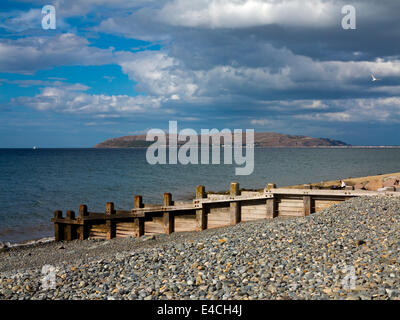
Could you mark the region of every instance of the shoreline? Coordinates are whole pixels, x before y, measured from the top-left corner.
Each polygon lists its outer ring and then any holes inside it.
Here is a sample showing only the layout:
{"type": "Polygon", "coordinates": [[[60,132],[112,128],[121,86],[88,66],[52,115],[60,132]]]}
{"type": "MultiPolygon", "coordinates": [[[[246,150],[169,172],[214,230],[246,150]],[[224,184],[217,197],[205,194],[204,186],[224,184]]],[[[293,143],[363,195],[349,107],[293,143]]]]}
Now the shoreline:
{"type": "Polygon", "coordinates": [[[208,229],[202,232],[177,233],[170,235],[144,236],[140,238],[118,238],[110,240],[88,240],[56,243],[52,242],[29,247],[13,248],[0,253],[0,299],[169,299],[349,299],[353,300],[390,299],[400,299],[400,276],[398,238],[398,229],[400,225],[400,200],[386,197],[372,197],[368,199],[355,198],[306,217],[289,219],[260,220],[217,229],[208,229]],[[54,266],[56,274],[56,288],[42,288],[42,268],[44,264],[54,266]],[[348,265],[354,267],[356,276],[353,288],[342,287],[348,265]]]}
{"type": "MultiPolygon", "coordinates": [[[[383,174],[377,175],[360,177],[350,178],[341,178],[347,185],[356,187],[356,189],[361,187],[370,186],[369,190],[375,191],[383,187],[385,183],[385,179],[389,178],[396,177],[400,180],[400,172],[393,173],[383,174]]],[[[30,239],[19,242],[4,241],[0,241],[0,250],[3,250],[7,248],[23,247],[28,246],[34,246],[38,244],[50,242],[54,241],[54,236],[44,236],[39,238],[30,239]]],[[[332,180],[319,182],[309,183],[312,188],[323,189],[332,188],[330,187],[340,185],[340,179],[336,180],[332,180]]],[[[209,194],[226,194],[230,191],[213,191],[211,190],[206,192],[209,194]]],[[[303,188],[304,184],[299,185],[283,186],[289,189],[294,189],[303,188]]],[[[256,192],[264,190],[262,189],[256,189],[242,188],[241,191],[254,191],[256,192]]],[[[50,219],[49,220],[49,224],[51,224],[50,219]]],[[[192,198],[188,199],[186,200],[191,200],[192,198]]]]}
{"type": "Polygon", "coordinates": [[[53,237],[41,237],[43,238],[39,238],[18,242],[12,243],[8,241],[1,242],[0,244],[4,246],[5,247],[0,247],[0,252],[2,252],[2,250],[9,249],[14,248],[12,249],[32,246],[54,242],[55,238],[53,237]]]}

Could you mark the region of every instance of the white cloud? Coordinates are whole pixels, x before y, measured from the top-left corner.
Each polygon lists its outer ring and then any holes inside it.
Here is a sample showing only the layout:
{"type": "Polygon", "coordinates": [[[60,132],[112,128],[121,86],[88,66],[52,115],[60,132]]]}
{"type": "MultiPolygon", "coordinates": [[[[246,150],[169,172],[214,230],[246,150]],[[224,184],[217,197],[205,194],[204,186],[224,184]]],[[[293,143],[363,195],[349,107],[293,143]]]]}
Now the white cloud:
{"type": "Polygon", "coordinates": [[[380,98],[335,100],[328,100],[323,102],[330,106],[330,110],[337,110],[339,111],[322,112],[318,112],[307,114],[300,114],[292,116],[296,119],[316,121],[341,122],[370,122],[393,123],[400,123],[400,97],[389,97],[387,98],[380,98]]]}
{"type": "MultiPolygon", "coordinates": [[[[141,96],[87,94],[87,87],[75,88],[55,82],[13,82],[19,85],[36,85],[45,86],[41,93],[33,97],[21,97],[13,101],[37,109],[91,115],[99,118],[118,117],[137,112],[163,112],[197,120],[199,114],[190,115],[190,106],[215,108],[215,111],[236,108],[237,114],[244,114],[247,110],[255,112],[245,120],[255,125],[269,125],[270,118],[262,113],[258,119],[254,114],[260,110],[298,121],[372,121],[389,122],[397,121],[399,105],[397,99],[386,97],[399,95],[399,87],[383,81],[374,83],[370,82],[370,73],[381,79],[400,77],[400,58],[395,56],[374,59],[365,48],[352,47],[346,52],[350,37],[343,40],[331,29],[315,36],[319,30],[297,43],[297,35],[304,36],[301,26],[318,28],[332,25],[339,29],[343,1],[319,0],[306,1],[282,0],[216,0],[140,2],[117,0],[114,5],[120,9],[137,8],[122,15],[111,14],[94,30],[150,39],[173,39],[161,51],[129,52],[116,52],[111,48],[106,50],[94,47],[85,39],[70,33],[48,37],[30,37],[0,41],[0,72],[33,73],[37,70],[60,65],[97,65],[117,63],[136,85],[135,89],[147,95],[141,96]],[[260,33],[261,28],[247,31],[241,29],[275,24],[286,26],[277,30],[290,31],[282,41],[272,40],[260,33]],[[331,42],[345,44],[332,49],[331,42]],[[315,53],[304,50],[308,46],[315,48],[315,53]],[[383,98],[361,99],[361,97],[379,96],[383,98]],[[323,37],[323,42],[314,42],[317,37],[323,37]],[[335,100],[329,99],[345,97],[349,99],[335,100]],[[331,40],[326,34],[337,38],[331,40]],[[370,61],[358,61],[364,58],[370,61]]],[[[107,7],[112,4],[102,0],[93,0],[80,5],[77,1],[58,1],[61,15],[72,16],[87,11],[95,5],[107,7]]],[[[366,15],[361,1],[355,1],[360,16],[366,15]]],[[[372,1],[364,1],[368,6],[367,15],[372,13],[375,7],[372,1]]],[[[28,12],[22,20],[32,21],[28,12]]],[[[264,28],[273,37],[273,28],[264,28]]],[[[364,39],[357,33],[360,42],[364,39]]],[[[232,118],[230,113],[225,119],[232,118]]]]}
{"type": "MultiPolygon", "coordinates": [[[[400,60],[378,59],[374,61],[316,61],[308,57],[295,54],[285,48],[279,49],[266,47],[266,55],[272,54],[281,58],[275,61],[275,66],[260,66],[250,67],[238,65],[221,65],[211,66],[207,69],[193,69],[178,58],[170,55],[165,51],[147,51],[134,54],[118,54],[118,62],[121,66],[123,72],[129,75],[130,79],[139,82],[136,88],[148,94],[166,99],[188,102],[192,101],[210,103],[210,98],[216,102],[223,97],[243,96],[252,101],[262,101],[263,98],[280,91],[293,92],[304,90],[312,91],[329,90],[337,93],[361,90],[366,85],[370,83],[370,73],[380,77],[400,76],[400,60]]],[[[327,108],[321,101],[314,100],[310,105],[296,106],[304,109],[316,109],[327,108]]],[[[379,83],[375,83],[375,88],[370,88],[371,92],[386,92],[390,94],[395,88],[388,86],[379,89],[379,83]]],[[[270,97],[269,101],[274,101],[270,97]]]]}
{"type": "Polygon", "coordinates": [[[249,122],[253,125],[260,126],[272,125],[274,122],[273,120],[269,119],[254,119],[249,122]]]}
{"type": "Polygon", "coordinates": [[[148,51],[135,54],[120,55],[119,63],[124,73],[128,74],[129,78],[139,83],[137,89],[142,90],[149,94],[177,100],[183,97],[189,99],[195,95],[198,86],[194,82],[194,76],[192,72],[186,69],[175,59],[162,52],[148,51]]]}
{"type": "Polygon", "coordinates": [[[41,9],[31,9],[27,11],[22,11],[4,12],[0,13],[0,27],[11,31],[18,32],[29,29],[36,29],[41,28],[41,9]]]}
{"type": "Polygon", "coordinates": [[[0,42],[0,72],[6,72],[27,74],[31,74],[40,69],[45,69],[61,65],[100,65],[110,63],[114,60],[113,48],[106,49],[102,49],[90,46],[88,40],[71,33],[65,33],[52,37],[27,37],[14,40],[4,40],[0,42]]]}
{"type": "Polygon", "coordinates": [[[13,105],[22,105],[42,111],[53,111],[74,114],[82,114],[93,115],[99,118],[115,118],[122,114],[123,115],[150,112],[160,107],[161,99],[159,98],[144,96],[111,95],[97,94],[89,94],[85,92],[88,88],[78,84],[61,87],[46,87],[42,89],[40,93],[32,97],[19,97],[11,100],[13,105]]]}
{"type": "Polygon", "coordinates": [[[188,27],[219,28],[242,28],[273,24],[295,26],[299,25],[304,26],[320,27],[334,24],[340,17],[341,1],[311,0],[199,0],[195,1],[175,0],[166,4],[158,13],[158,19],[170,24],[188,27]]]}

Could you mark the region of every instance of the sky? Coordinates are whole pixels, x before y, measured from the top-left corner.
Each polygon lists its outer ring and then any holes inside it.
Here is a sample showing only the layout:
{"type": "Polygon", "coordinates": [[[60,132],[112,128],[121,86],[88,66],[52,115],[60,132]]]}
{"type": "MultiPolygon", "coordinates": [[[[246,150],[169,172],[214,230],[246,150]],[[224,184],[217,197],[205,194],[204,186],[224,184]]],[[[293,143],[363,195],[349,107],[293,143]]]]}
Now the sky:
{"type": "Polygon", "coordinates": [[[90,147],[108,138],[145,133],[152,128],[168,129],[168,121],[178,121],[178,129],[254,129],[259,132],[274,132],[336,139],[355,145],[400,145],[400,1],[396,0],[118,0],[111,1],[100,0],[0,0],[0,148],[44,147],[90,147]],[[46,5],[53,5],[56,13],[56,29],[42,29],[42,7],[46,5]],[[344,29],[342,7],[351,4],[356,10],[356,29],[344,29]],[[380,80],[372,81],[371,73],[380,80]]]}

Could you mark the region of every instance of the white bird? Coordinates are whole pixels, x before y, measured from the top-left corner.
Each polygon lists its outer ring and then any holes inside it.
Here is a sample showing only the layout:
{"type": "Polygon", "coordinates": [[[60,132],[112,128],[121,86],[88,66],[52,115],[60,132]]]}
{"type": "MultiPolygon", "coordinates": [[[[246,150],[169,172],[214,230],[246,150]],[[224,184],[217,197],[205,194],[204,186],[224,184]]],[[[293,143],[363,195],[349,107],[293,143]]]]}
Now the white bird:
{"type": "Polygon", "coordinates": [[[372,74],[371,73],[372,82],[378,81],[382,79],[380,79],[374,78],[376,77],[372,74]]]}

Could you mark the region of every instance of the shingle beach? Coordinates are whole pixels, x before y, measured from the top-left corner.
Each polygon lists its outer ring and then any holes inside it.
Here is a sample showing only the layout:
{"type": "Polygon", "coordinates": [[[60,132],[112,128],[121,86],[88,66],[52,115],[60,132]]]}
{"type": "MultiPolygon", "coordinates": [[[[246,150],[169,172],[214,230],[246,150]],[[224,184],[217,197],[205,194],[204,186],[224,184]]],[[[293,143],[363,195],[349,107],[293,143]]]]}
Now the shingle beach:
{"type": "Polygon", "coordinates": [[[352,199],[310,216],[299,218],[266,220],[239,224],[235,226],[198,232],[125,239],[72,241],[68,243],[50,243],[21,248],[3,249],[0,253],[0,299],[228,299],[400,299],[400,199],[381,197],[364,197],[352,199]],[[55,283],[45,286],[49,268],[43,265],[50,265],[55,268],[55,283]]]}

